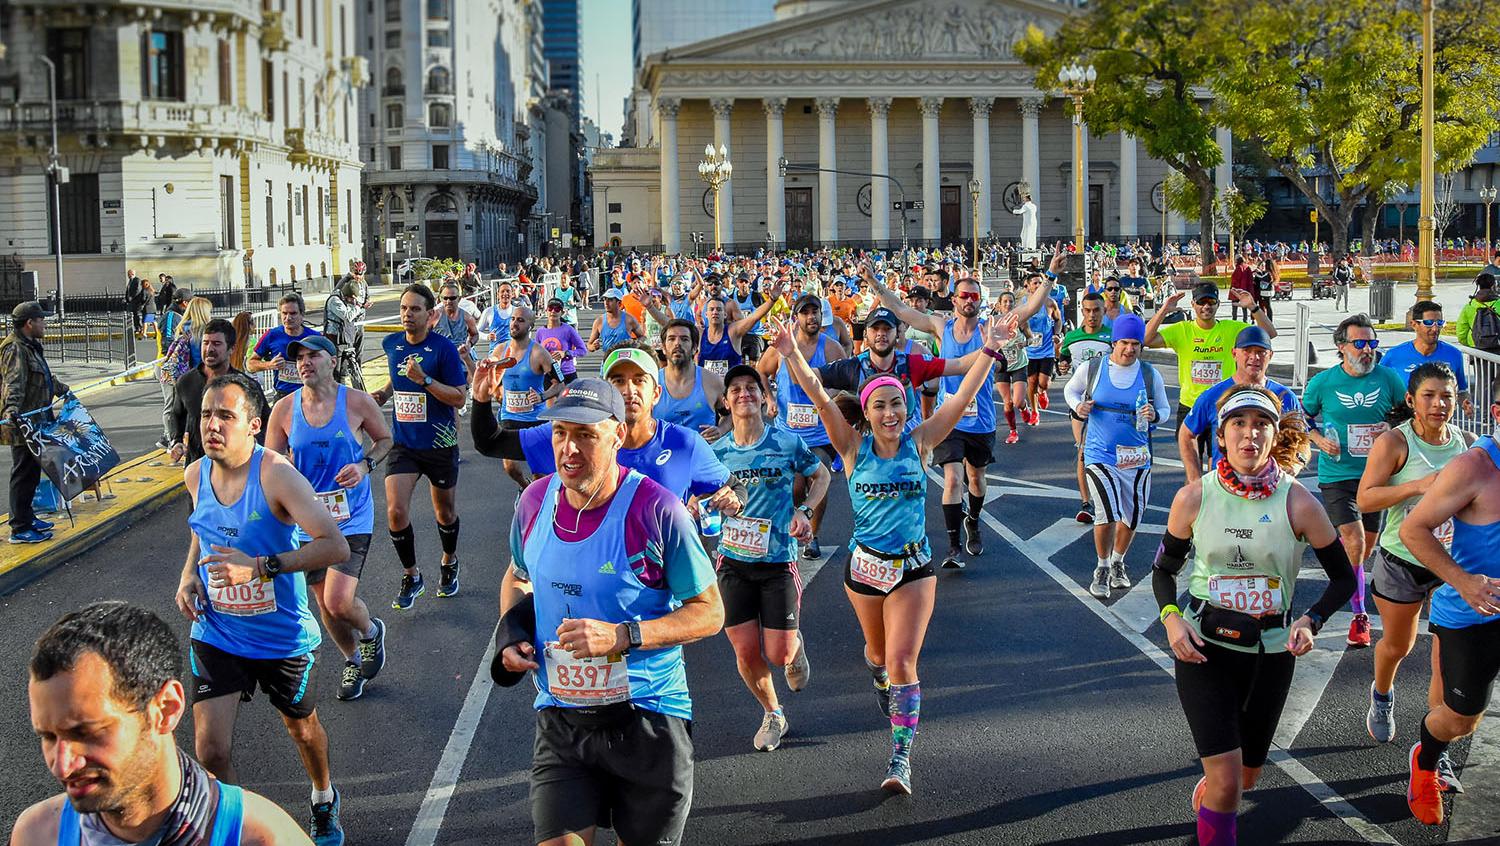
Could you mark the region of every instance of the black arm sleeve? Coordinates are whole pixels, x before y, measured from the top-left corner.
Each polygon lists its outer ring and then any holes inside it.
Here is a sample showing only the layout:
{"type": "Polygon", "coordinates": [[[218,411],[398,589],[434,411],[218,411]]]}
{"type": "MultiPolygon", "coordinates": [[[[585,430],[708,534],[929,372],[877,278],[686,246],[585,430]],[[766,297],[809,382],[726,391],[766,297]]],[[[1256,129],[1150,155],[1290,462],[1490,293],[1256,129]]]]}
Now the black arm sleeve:
{"type": "Polygon", "coordinates": [[[1315,554],[1329,579],[1329,583],[1320,597],[1309,609],[1309,613],[1317,615],[1319,619],[1325,621],[1351,598],[1356,588],[1356,580],[1353,574],[1353,567],[1341,542],[1336,537],[1331,543],[1321,548],[1315,549],[1315,554]]]}
{"type": "Polygon", "coordinates": [[[500,654],[506,648],[518,643],[532,641],[535,635],[535,615],[534,594],[528,595],[504,614],[500,619],[495,638],[496,655],[491,665],[491,678],[497,684],[504,687],[513,686],[525,677],[525,672],[515,673],[505,669],[502,664],[500,654]]]}
{"type": "MultiPolygon", "coordinates": [[[[185,430],[187,414],[187,409],[183,399],[185,380],[180,379],[173,389],[173,394],[167,418],[167,433],[169,441],[173,443],[180,442],[185,430]]],[[[263,416],[262,421],[267,420],[263,416]]]]}
{"type": "Polygon", "coordinates": [[[470,415],[472,437],[475,449],[487,457],[525,461],[518,430],[507,430],[502,428],[495,416],[492,402],[475,400],[473,409],[470,415]]]}
{"type": "MultiPolygon", "coordinates": [[[[726,484],[735,495],[742,508],[748,503],[748,492],[744,483],[736,476],[731,474],[726,484]]],[[[727,437],[733,435],[725,435],[727,437]]]]}
{"type": "Polygon", "coordinates": [[[1173,536],[1168,530],[1163,536],[1152,570],[1152,589],[1159,608],[1176,604],[1179,595],[1176,578],[1186,562],[1186,558],[1191,549],[1190,540],[1173,536]]]}

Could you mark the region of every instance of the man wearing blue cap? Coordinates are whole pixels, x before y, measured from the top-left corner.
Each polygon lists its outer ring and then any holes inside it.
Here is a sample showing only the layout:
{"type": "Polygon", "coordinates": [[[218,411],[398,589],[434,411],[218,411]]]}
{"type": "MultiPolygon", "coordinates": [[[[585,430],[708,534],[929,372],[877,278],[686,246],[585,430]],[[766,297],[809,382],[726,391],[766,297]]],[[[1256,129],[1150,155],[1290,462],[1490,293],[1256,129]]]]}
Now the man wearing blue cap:
{"type": "MultiPolygon", "coordinates": [[[[1187,482],[1192,483],[1202,477],[1198,446],[1200,437],[1217,431],[1217,406],[1224,393],[1238,385],[1253,385],[1268,389],[1280,399],[1282,414],[1301,411],[1300,401],[1290,389],[1268,378],[1267,371],[1273,354],[1270,339],[1259,326],[1249,326],[1239,332],[1232,352],[1235,364],[1234,375],[1212,386],[1199,395],[1178,429],[1177,442],[1187,482]]],[[[1211,466],[1216,465],[1221,455],[1217,441],[1209,436],[1212,447],[1211,466]]]]}
{"type": "Polygon", "coordinates": [[[1089,593],[1102,600],[1109,598],[1111,589],[1127,589],[1132,585],[1123,562],[1149,498],[1151,461],[1150,431],[1155,424],[1168,420],[1171,410],[1161,378],[1149,363],[1138,360],[1146,328],[1140,317],[1127,313],[1114,320],[1109,359],[1095,359],[1075,370],[1064,390],[1065,400],[1076,415],[1085,421],[1083,450],[1086,482],[1096,506],[1093,523],[1097,561],[1089,593]]]}
{"type": "Polygon", "coordinates": [[[817,368],[820,380],[827,390],[857,392],[865,381],[880,375],[894,376],[906,386],[908,410],[908,428],[913,428],[923,420],[916,392],[927,381],[949,375],[960,375],[966,372],[977,350],[960,359],[932,358],[921,352],[913,352],[911,343],[907,342],[905,351],[896,349],[900,320],[891,310],[881,307],[870,312],[866,322],[864,351],[855,356],[834,361],[817,368]]]}

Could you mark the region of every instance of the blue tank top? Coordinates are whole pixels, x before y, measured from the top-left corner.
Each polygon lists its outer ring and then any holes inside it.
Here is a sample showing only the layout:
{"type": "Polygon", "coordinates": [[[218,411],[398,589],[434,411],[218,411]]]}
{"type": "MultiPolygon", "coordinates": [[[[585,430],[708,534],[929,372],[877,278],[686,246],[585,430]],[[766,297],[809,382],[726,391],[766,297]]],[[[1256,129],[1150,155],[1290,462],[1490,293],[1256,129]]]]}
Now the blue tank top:
{"type": "MultiPolygon", "coordinates": [[[[1500,557],[1494,553],[1500,546],[1500,522],[1479,525],[1466,523],[1454,517],[1453,522],[1453,537],[1450,551],[1454,561],[1468,573],[1480,574],[1490,578],[1500,578],[1500,557]]],[[[1467,603],[1453,586],[1443,583],[1434,593],[1431,600],[1430,617],[1432,623],[1453,629],[1495,624],[1500,618],[1482,616],[1467,603]]],[[[1491,434],[1476,441],[1475,448],[1483,449],[1496,466],[1500,468],[1500,447],[1491,434]]]]}
{"type": "Polygon", "coordinates": [[[498,346],[510,340],[510,321],[515,307],[514,305],[504,308],[495,305],[488,308],[482,316],[481,323],[487,326],[489,331],[495,334],[495,339],[489,343],[489,350],[493,351],[498,346]]]}
{"type": "Polygon", "coordinates": [[[466,314],[461,309],[456,318],[450,318],[439,308],[437,315],[437,320],[433,331],[449,339],[456,347],[468,342],[466,314]]]}
{"type": "MultiPolygon", "coordinates": [[[[960,431],[976,433],[994,432],[996,426],[993,393],[994,383],[993,368],[985,374],[984,382],[972,402],[972,414],[966,411],[955,428],[960,431]]],[[[950,318],[945,322],[940,340],[942,355],[945,359],[957,359],[977,349],[984,343],[985,320],[979,320],[973,333],[967,342],[958,343],[953,332],[956,318],[950,318]]],[[[963,380],[963,375],[942,377],[939,405],[957,392],[963,380]]]]}
{"type": "MultiPolygon", "coordinates": [[[[661,618],[680,605],[668,590],[647,588],[635,574],[625,543],[627,513],[644,476],[632,469],[621,482],[601,523],[588,538],[573,543],[559,539],[553,526],[560,491],[560,477],[553,475],[548,483],[541,508],[523,545],[535,599],[537,681],[538,693],[534,708],[566,707],[549,693],[545,642],[553,638],[564,617],[592,619],[615,622],[661,618]]],[[[690,720],[690,702],[681,646],[658,649],[634,649],[626,656],[630,686],[630,701],[634,706],[664,713],[660,700],[667,696],[677,703],[687,703],[687,712],[674,714],[690,720]]]]}
{"type": "Polygon", "coordinates": [[[1140,432],[1136,427],[1136,403],[1140,392],[1146,390],[1143,368],[1149,365],[1142,361],[1133,383],[1127,389],[1115,387],[1108,375],[1108,359],[1101,362],[1098,381],[1092,394],[1093,408],[1087,419],[1084,450],[1084,464],[1102,464],[1132,469],[1149,466],[1148,432],[1140,432]]]}
{"type": "Polygon", "coordinates": [[[602,323],[600,336],[601,342],[601,349],[608,350],[620,343],[630,340],[627,313],[622,310],[619,316],[619,325],[612,327],[607,313],[601,316],[602,323]]]}
{"type": "MultiPolygon", "coordinates": [[[[293,418],[288,440],[291,460],[301,474],[308,479],[319,499],[335,516],[344,535],[367,534],[373,532],[373,505],[368,475],[354,489],[344,489],[333,479],[345,465],[364,461],[365,453],[359,437],[348,425],[346,386],[339,385],[335,409],[329,422],[321,427],[312,427],[305,418],[301,400],[302,388],[293,394],[293,418]]],[[[311,537],[298,526],[293,534],[299,543],[310,541],[311,537]]]]}
{"type": "Polygon", "coordinates": [[[502,406],[501,419],[528,422],[538,421],[544,404],[531,396],[532,390],[539,396],[544,392],[545,374],[537,374],[531,365],[535,344],[533,340],[516,362],[502,373],[502,406]]]}
{"type": "Polygon", "coordinates": [[[659,370],[657,377],[659,383],[662,387],[662,393],[653,410],[654,419],[682,425],[696,431],[702,426],[716,424],[716,416],[713,409],[708,403],[703,387],[703,368],[695,368],[695,379],[693,388],[688,397],[681,399],[674,398],[666,388],[666,370],[659,370]]]}
{"type": "Polygon", "coordinates": [[[911,437],[902,438],[897,454],[889,459],[882,458],[874,452],[872,435],[866,434],[861,442],[855,465],[848,474],[847,479],[854,519],[854,533],[849,545],[851,553],[858,544],[889,556],[909,556],[908,568],[919,568],[930,560],[931,553],[927,538],[925,503],[926,480],[922,460],[911,437]]]}
{"type": "Polygon", "coordinates": [[[706,330],[703,334],[698,356],[698,364],[713,371],[722,377],[732,367],[742,363],[743,358],[740,352],[736,350],[726,326],[721,338],[715,342],[710,342],[706,330]]]}
{"type": "MultiPolygon", "coordinates": [[[[301,656],[320,645],[320,629],[309,609],[305,577],[302,572],[284,573],[273,578],[227,588],[210,588],[206,567],[200,564],[197,571],[210,600],[191,630],[191,638],[246,659],[275,659],[301,656]]],[[[261,487],[260,476],[264,447],[255,445],[244,490],[237,503],[221,505],[211,485],[213,462],[200,461],[197,501],[188,524],[199,540],[200,557],[211,554],[213,545],[232,547],[250,556],[265,556],[295,550],[294,526],[282,523],[272,512],[261,487]]]]}
{"type": "MultiPolygon", "coordinates": [[[[206,846],[240,846],[243,823],[243,800],[242,787],[222,782],[218,783],[218,801],[213,820],[213,826],[206,846]]],[[[70,802],[64,802],[60,813],[57,846],[79,846],[82,842],[82,832],[80,818],[70,802]]]]}
{"type": "Polygon", "coordinates": [[[1055,357],[1054,339],[1056,323],[1047,309],[1042,309],[1028,319],[1028,327],[1038,338],[1038,342],[1026,348],[1027,356],[1032,359],[1047,359],[1055,357]]]}
{"type": "MultiPolygon", "coordinates": [[[[753,291],[742,300],[737,293],[732,296],[741,312],[742,316],[747,316],[754,312],[757,306],[754,302],[755,295],[753,291]]],[[[757,321],[746,334],[760,335],[762,331],[762,321],[757,321]]]]}
{"type": "MultiPolygon", "coordinates": [[[[779,411],[774,424],[778,430],[801,437],[808,446],[812,447],[830,444],[828,435],[810,398],[790,375],[784,360],[780,362],[777,378],[777,402],[779,411]]],[[[826,363],[824,336],[820,336],[814,355],[809,360],[809,365],[814,370],[826,363]]]]}

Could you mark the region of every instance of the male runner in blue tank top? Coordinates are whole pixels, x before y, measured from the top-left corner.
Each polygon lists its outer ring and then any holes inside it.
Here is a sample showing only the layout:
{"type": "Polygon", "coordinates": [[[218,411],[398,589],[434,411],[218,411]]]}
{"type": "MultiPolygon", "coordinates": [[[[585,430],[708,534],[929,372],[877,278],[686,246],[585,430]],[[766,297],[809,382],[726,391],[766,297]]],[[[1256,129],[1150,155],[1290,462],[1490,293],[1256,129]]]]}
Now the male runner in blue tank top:
{"type": "Polygon", "coordinates": [[[592,843],[599,822],[608,820],[623,844],[679,844],[691,806],[693,789],[692,707],[681,645],[716,634],[725,616],[713,570],[692,521],[676,495],[615,460],[625,437],[626,397],[601,379],[578,379],[543,416],[552,419],[554,460],[559,472],[530,486],[522,496],[511,531],[512,560],[500,588],[501,621],[490,675],[500,684],[515,684],[527,670],[535,671],[537,713],[530,796],[534,843],[592,843]]]}
{"type": "Polygon", "coordinates": [[[655,419],[677,424],[699,432],[713,431],[718,419],[717,409],[723,396],[724,386],[722,375],[698,364],[696,359],[699,337],[697,326],[690,321],[673,318],[665,322],[660,341],[668,363],[657,375],[663,391],[652,412],[655,419]]]}
{"type": "MultiPolygon", "coordinates": [[[[531,336],[535,317],[529,308],[518,305],[513,307],[508,330],[508,340],[503,349],[498,348],[477,364],[472,386],[473,399],[479,412],[494,420],[494,414],[488,405],[498,396],[501,402],[500,427],[512,432],[541,425],[540,413],[545,407],[543,403],[561,389],[563,383],[557,376],[556,363],[541,344],[531,336]]],[[[503,459],[505,472],[523,489],[534,480],[521,460],[503,459]]]]}
{"type": "Polygon", "coordinates": [[[618,289],[610,289],[604,293],[605,314],[595,318],[587,345],[588,350],[594,351],[610,349],[623,342],[644,337],[645,333],[639,322],[631,315],[621,308],[623,292],[618,289]]]}
{"type": "MultiPolygon", "coordinates": [[[[475,351],[479,338],[477,319],[461,308],[462,290],[459,283],[451,281],[443,284],[439,291],[439,306],[434,316],[433,331],[453,342],[464,368],[466,385],[470,379],[475,351]]],[[[467,413],[467,403],[459,413],[467,413]]]]}
{"type": "Polygon", "coordinates": [[[281,846],[311,842],[283,810],[259,794],[217,780],[176,745],[174,732],[187,711],[187,696],[181,681],[181,645],[166,622],[146,609],[107,600],[64,615],[40,636],[30,658],[28,691],[32,726],[39,739],[47,767],[66,791],[30,806],[18,816],[9,841],[14,846],[200,846],[281,846]]]}
{"type": "Polygon", "coordinates": [[[310,833],[319,846],[341,846],[340,798],[330,779],[326,734],[316,714],[314,661],[321,636],[308,604],[305,573],[349,559],[349,547],[333,518],[317,500],[310,484],[288,460],[254,442],[261,427],[247,375],[232,373],[212,379],[204,391],[201,420],[205,457],[187,466],[183,479],[192,501],[190,545],[175,598],[179,610],[192,622],[191,650],[196,757],[221,780],[238,782],[230,755],[238,706],[259,687],[282,716],[312,782],[310,833]],[[312,539],[299,546],[292,532],[299,527],[312,539]]]}
{"type": "MultiPolygon", "coordinates": [[[[265,446],[288,456],[296,468],[310,481],[319,501],[335,519],[350,548],[350,558],[327,569],[310,572],[306,579],[316,595],[323,622],[344,658],[338,700],[359,699],[367,681],[374,679],[385,664],[384,623],[371,615],[356,593],[373,532],[374,514],[370,477],[392,448],[392,436],[382,411],[367,393],[340,385],[334,379],[335,349],[328,337],[314,336],[289,344],[286,354],[295,360],[304,386],[279,402],[271,412],[265,446]],[[364,450],[362,437],[371,439],[370,450],[364,450]]],[[[299,542],[308,538],[300,528],[295,534],[299,542]]]]}
{"type": "MultiPolygon", "coordinates": [[[[986,467],[992,462],[996,422],[992,373],[973,401],[951,433],[933,451],[932,460],[944,469],[943,512],[950,549],[941,566],[951,569],[964,567],[959,545],[960,525],[966,535],[963,550],[973,557],[983,553],[978,521],[987,491],[986,467]],[[967,479],[968,509],[966,516],[963,501],[965,475],[967,479]]],[[[910,327],[939,337],[944,358],[958,359],[983,347],[985,322],[979,318],[983,288],[971,277],[955,282],[954,317],[921,313],[906,304],[867,269],[866,280],[880,297],[883,304],[910,327]]],[[[1050,303],[1045,286],[1038,286],[1011,312],[1024,322],[1050,303]]],[[[962,376],[944,377],[942,397],[954,394],[962,381],[962,376]]]]}
{"type": "MultiPolygon", "coordinates": [[[[1417,562],[1444,582],[1431,596],[1430,629],[1437,638],[1444,688],[1442,705],[1427,712],[1420,724],[1419,741],[1410,751],[1407,802],[1415,818],[1428,825],[1442,825],[1445,814],[1436,762],[1453,742],[1473,734],[1488,708],[1500,668],[1500,558],[1495,552],[1500,542],[1500,464],[1500,448],[1493,433],[1447,464],[1402,523],[1399,536],[1417,562]],[[1446,548],[1436,535],[1451,520],[1451,548],[1446,548]]],[[[1500,424],[1499,399],[1490,406],[1491,424],[1500,424]]],[[[1499,376],[1491,382],[1491,397],[1500,397],[1499,376]]]]}

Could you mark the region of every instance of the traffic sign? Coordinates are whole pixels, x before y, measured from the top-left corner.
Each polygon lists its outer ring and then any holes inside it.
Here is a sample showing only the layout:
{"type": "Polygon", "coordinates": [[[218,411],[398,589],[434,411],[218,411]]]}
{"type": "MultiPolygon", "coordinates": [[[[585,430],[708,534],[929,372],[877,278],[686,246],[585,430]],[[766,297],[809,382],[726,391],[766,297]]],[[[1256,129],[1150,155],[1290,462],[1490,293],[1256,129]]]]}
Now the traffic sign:
{"type": "MultiPolygon", "coordinates": [[[[920,210],[924,208],[924,201],[918,200],[916,201],[907,201],[904,207],[908,210],[920,210]]],[[[892,204],[892,210],[899,211],[903,209],[903,203],[895,200],[892,204]]]]}
{"type": "Polygon", "coordinates": [[[1314,210],[1310,210],[1309,219],[1310,222],[1317,223],[1318,221],[1318,213],[1316,209],[1312,209],[1314,210]]]}
{"type": "Polygon", "coordinates": [[[561,231],[559,227],[552,227],[551,230],[551,238],[558,239],[560,236],[561,231]]]}

